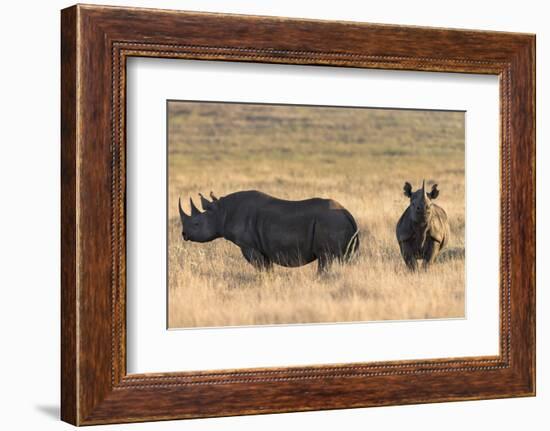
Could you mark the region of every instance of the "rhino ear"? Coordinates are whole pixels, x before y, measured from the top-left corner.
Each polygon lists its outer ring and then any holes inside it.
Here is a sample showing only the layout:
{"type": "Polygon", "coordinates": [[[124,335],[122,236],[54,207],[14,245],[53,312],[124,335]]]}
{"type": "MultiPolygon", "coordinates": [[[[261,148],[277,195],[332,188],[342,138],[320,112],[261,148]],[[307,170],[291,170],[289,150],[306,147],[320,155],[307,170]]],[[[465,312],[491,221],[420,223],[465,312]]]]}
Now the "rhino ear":
{"type": "Polygon", "coordinates": [[[436,184],[434,184],[430,193],[428,193],[428,197],[433,200],[434,199],[435,199],[438,197],[440,192],[437,188],[438,185],[436,184]]]}
{"type": "Polygon", "coordinates": [[[412,186],[409,182],[405,182],[403,190],[404,190],[404,194],[405,196],[410,198],[412,195],[412,186]]]}

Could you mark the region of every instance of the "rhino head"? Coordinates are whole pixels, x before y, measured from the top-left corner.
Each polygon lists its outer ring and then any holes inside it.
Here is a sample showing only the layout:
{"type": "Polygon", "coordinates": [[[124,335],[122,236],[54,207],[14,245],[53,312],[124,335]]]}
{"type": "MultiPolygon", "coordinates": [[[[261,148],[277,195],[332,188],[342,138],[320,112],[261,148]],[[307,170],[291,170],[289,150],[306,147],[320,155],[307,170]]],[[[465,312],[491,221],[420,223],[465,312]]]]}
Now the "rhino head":
{"type": "Polygon", "coordinates": [[[414,192],[412,192],[412,187],[409,182],[405,182],[404,191],[405,196],[410,197],[410,209],[409,213],[414,223],[425,223],[430,219],[431,213],[432,200],[436,199],[439,195],[439,191],[436,184],[433,185],[431,190],[428,194],[425,189],[425,181],[423,180],[421,188],[414,192]]]}
{"type": "Polygon", "coordinates": [[[201,200],[201,205],[204,211],[202,212],[196,207],[191,197],[190,202],[191,214],[187,215],[184,211],[181,205],[181,198],[178,203],[180,218],[182,225],[182,234],[184,241],[205,242],[211,241],[221,236],[221,214],[219,201],[212,193],[210,194],[212,201],[208,201],[203,195],[199,193],[201,200]]]}

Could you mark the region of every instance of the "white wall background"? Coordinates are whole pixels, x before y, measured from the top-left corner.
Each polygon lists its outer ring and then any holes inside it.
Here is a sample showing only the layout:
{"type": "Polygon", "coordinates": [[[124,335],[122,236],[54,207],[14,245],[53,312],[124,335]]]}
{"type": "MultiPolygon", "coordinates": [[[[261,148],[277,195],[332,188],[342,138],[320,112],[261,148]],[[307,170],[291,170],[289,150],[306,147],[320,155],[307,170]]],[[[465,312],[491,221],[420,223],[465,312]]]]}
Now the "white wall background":
{"type": "MultiPolygon", "coordinates": [[[[1,332],[0,375],[0,427],[4,429],[70,429],[69,425],[59,422],[59,281],[60,277],[59,238],[60,227],[59,174],[59,49],[59,10],[72,3],[64,1],[3,2],[1,26],[2,60],[0,68],[0,287],[4,295],[0,305],[1,332]]],[[[459,2],[423,1],[397,1],[361,2],[354,0],[323,2],[288,0],[239,1],[235,0],[137,0],[112,2],[104,0],[100,3],[136,6],[388,23],[527,32],[537,33],[538,201],[538,287],[537,291],[538,359],[538,397],[532,398],[485,401],[227,418],[100,427],[95,429],[199,430],[308,428],[323,429],[348,429],[467,430],[485,427],[502,430],[529,429],[547,429],[550,418],[548,406],[550,401],[549,342],[548,296],[544,290],[549,280],[549,273],[543,263],[549,259],[550,228],[544,222],[550,215],[550,199],[544,191],[550,180],[550,170],[542,171],[550,162],[550,152],[545,143],[550,132],[546,119],[550,118],[549,68],[550,32],[545,2],[533,0],[513,1],[493,1],[463,0],[459,2]]]]}

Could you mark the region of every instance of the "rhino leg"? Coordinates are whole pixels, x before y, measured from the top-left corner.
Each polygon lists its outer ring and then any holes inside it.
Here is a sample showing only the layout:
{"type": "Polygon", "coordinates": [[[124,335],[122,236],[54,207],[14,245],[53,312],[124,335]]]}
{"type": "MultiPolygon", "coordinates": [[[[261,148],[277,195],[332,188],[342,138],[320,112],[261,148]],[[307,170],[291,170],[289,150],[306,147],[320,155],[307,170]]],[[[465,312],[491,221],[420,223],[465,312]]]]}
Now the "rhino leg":
{"type": "Polygon", "coordinates": [[[439,242],[432,240],[427,241],[427,242],[423,257],[423,268],[428,269],[430,265],[434,262],[436,258],[439,253],[441,245],[439,242]]]}
{"type": "Polygon", "coordinates": [[[399,242],[401,254],[407,267],[412,271],[417,271],[418,266],[415,254],[414,244],[407,241],[399,242]]]}
{"type": "Polygon", "coordinates": [[[251,264],[258,270],[272,270],[273,264],[268,258],[258,251],[254,249],[250,248],[246,248],[242,247],[241,251],[246,260],[251,264]]]}
{"type": "Polygon", "coordinates": [[[345,240],[341,237],[335,236],[331,237],[330,232],[323,232],[319,227],[313,240],[312,252],[318,261],[318,273],[324,273],[328,271],[334,260],[343,261],[346,253],[346,247],[349,242],[349,239],[345,240]]]}

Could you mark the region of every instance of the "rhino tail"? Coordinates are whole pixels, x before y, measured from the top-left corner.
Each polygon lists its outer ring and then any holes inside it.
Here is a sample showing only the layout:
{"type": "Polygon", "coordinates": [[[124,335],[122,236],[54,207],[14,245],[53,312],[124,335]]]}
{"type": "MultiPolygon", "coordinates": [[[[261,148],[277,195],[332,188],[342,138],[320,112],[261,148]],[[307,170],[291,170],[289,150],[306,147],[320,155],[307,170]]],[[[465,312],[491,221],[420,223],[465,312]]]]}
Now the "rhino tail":
{"type": "Polygon", "coordinates": [[[356,229],[356,230],[348,242],[346,249],[344,253],[343,260],[345,262],[349,262],[355,254],[357,251],[359,247],[359,229],[356,229]]]}
{"type": "Polygon", "coordinates": [[[347,245],[343,257],[343,261],[348,263],[359,248],[359,230],[354,218],[346,209],[345,213],[353,228],[354,232],[347,245]]]}

